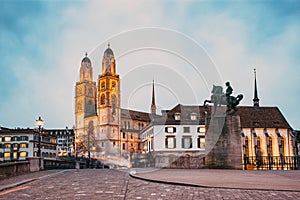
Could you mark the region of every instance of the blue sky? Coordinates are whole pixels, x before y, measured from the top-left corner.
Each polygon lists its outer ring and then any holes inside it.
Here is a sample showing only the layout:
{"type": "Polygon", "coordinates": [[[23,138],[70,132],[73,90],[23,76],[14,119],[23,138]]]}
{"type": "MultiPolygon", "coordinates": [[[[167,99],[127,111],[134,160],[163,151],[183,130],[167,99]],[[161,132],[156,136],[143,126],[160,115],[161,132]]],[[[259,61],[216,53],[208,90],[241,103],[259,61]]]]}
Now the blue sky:
{"type": "MultiPolygon", "coordinates": [[[[45,127],[54,128],[71,127],[74,123],[74,86],[76,82],[81,59],[86,51],[90,53],[93,64],[95,78],[101,71],[101,59],[107,41],[111,38],[111,46],[117,56],[134,46],[139,38],[155,43],[154,35],[136,35],[127,42],[115,36],[126,31],[148,27],[156,27],[177,31],[198,43],[213,62],[223,81],[231,81],[235,92],[245,94],[242,105],[252,105],[253,93],[253,68],[257,69],[259,95],[261,106],[278,106],[294,129],[300,129],[299,111],[300,93],[300,58],[300,1],[257,1],[253,2],[237,1],[124,1],[117,2],[101,1],[16,1],[1,0],[0,5],[0,53],[1,57],[0,70],[0,125],[6,127],[33,127],[36,119],[40,114],[45,120],[45,127]]],[[[117,59],[117,70],[123,80],[122,89],[122,106],[149,112],[151,89],[150,84],[154,78],[159,86],[156,101],[161,109],[169,109],[178,103],[187,104],[200,104],[210,96],[209,89],[198,91],[196,85],[201,88],[202,81],[196,82],[193,78],[190,70],[183,70],[175,63],[181,63],[168,55],[148,52],[152,57],[131,55],[117,59]],[[160,61],[166,68],[155,66],[152,71],[143,74],[148,68],[139,67],[139,70],[129,70],[130,65],[140,66],[153,60],[160,61]],[[184,79],[180,85],[173,85],[174,81],[163,74],[173,74],[184,79]],[[197,91],[197,94],[189,95],[181,92],[190,86],[192,92],[197,91]],[[144,86],[143,92],[133,87],[137,83],[144,86]],[[176,98],[163,96],[173,93],[176,98]],[[169,88],[169,94],[161,88],[169,88]],[[173,69],[172,73],[163,69],[173,69]],[[140,80],[140,76],[146,77],[140,80]]],[[[193,55],[198,53],[183,42],[174,43],[166,38],[163,45],[182,50],[181,54],[193,61],[193,55]]]]}

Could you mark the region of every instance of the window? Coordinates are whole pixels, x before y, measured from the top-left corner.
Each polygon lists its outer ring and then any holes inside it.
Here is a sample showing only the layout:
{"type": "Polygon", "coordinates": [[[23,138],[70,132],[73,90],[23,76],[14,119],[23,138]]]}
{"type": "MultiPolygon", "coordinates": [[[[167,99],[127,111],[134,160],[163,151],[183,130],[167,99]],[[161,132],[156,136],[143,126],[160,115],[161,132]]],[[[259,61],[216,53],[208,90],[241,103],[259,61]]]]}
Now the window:
{"type": "Polygon", "coordinates": [[[196,113],[192,113],[190,117],[191,117],[191,120],[197,120],[197,116],[196,113]]]}
{"type": "Polygon", "coordinates": [[[113,147],[115,147],[116,143],[114,141],[113,143],[113,147]]]}
{"type": "Polygon", "coordinates": [[[133,138],[133,136],[131,132],[130,137],[132,140],[133,138]]]}
{"type": "Polygon", "coordinates": [[[5,152],[4,154],[4,158],[10,158],[10,152],[5,152]]]}
{"type": "Polygon", "coordinates": [[[176,127],[168,126],[169,127],[165,127],[165,132],[168,133],[175,133],[176,131],[176,127]]]}
{"type": "Polygon", "coordinates": [[[103,93],[100,98],[100,104],[103,105],[105,104],[105,95],[103,93]]]}
{"type": "Polygon", "coordinates": [[[175,121],[176,120],[180,120],[180,113],[175,113],[174,116],[175,121]]]}
{"type": "Polygon", "coordinates": [[[130,122],[128,122],[128,129],[130,129],[130,122]]]}
{"type": "Polygon", "coordinates": [[[189,149],[187,148],[192,148],[192,138],[190,137],[183,137],[182,140],[182,148],[189,149]]]}
{"type": "Polygon", "coordinates": [[[126,121],[124,121],[124,129],[126,129],[126,121]]]}
{"type": "Polygon", "coordinates": [[[7,142],[11,141],[11,137],[7,136],[5,138],[4,136],[4,141],[7,142]]]}
{"type": "Polygon", "coordinates": [[[183,132],[186,133],[190,133],[190,127],[183,127],[183,132]]]}
{"type": "Polygon", "coordinates": [[[174,137],[166,137],[165,142],[165,147],[168,148],[176,148],[176,138],[174,137]]]}
{"type": "Polygon", "coordinates": [[[26,143],[21,143],[20,146],[20,148],[28,148],[28,144],[26,143]]]}
{"type": "Polygon", "coordinates": [[[124,132],[122,132],[123,138],[124,140],[126,137],[126,133],[124,132]]]}
{"type": "Polygon", "coordinates": [[[270,155],[273,155],[273,138],[271,137],[269,137],[269,149],[270,155]]]}
{"type": "Polygon", "coordinates": [[[197,132],[199,133],[203,133],[204,134],[206,130],[205,127],[206,126],[201,126],[197,128],[197,132]]]}
{"type": "Polygon", "coordinates": [[[257,149],[258,155],[262,155],[260,154],[261,150],[261,138],[259,137],[257,137],[257,149]]]}
{"type": "Polygon", "coordinates": [[[198,137],[197,142],[197,147],[200,148],[204,148],[205,146],[205,137],[198,137]]]}
{"type": "Polygon", "coordinates": [[[101,89],[105,89],[105,82],[103,82],[105,81],[101,82],[101,89]]]}
{"type": "Polygon", "coordinates": [[[282,135],[281,138],[281,148],[282,150],[281,151],[283,156],[285,156],[286,152],[285,151],[285,145],[286,147],[285,143],[285,139],[282,135]]]}
{"type": "Polygon", "coordinates": [[[125,150],[125,143],[122,143],[122,149],[125,150]]]}
{"type": "Polygon", "coordinates": [[[4,148],[11,148],[11,144],[4,144],[4,148]]]}
{"type": "Polygon", "coordinates": [[[248,157],[250,152],[248,151],[250,151],[249,146],[249,140],[247,135],[245,138],[245,144],[246,154],[248,157]]]}
{"type": "Polygon", "coordinates": [[[116,82],[113,81],[112,84],[112,88],[113,90],[116,86],[116,82]]]}
{"type": "Polygon", "coordinates": [[[23,151],[24,152],[20,152],[20,157],[27,157],[27,152],[23,151]]]}

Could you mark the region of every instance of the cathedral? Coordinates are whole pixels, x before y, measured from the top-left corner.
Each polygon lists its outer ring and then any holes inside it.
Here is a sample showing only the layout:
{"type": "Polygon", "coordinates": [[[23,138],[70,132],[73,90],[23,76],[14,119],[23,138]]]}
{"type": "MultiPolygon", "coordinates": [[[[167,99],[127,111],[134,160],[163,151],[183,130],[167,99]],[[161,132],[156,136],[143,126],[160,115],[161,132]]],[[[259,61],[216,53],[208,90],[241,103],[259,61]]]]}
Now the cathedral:
{"type": "MultiPolygon", "coordinates": [[[[131,110],[121,108],[120,89],[120,78],[116,70],[116,62],[113,51],[108,43],[108,47],[104,52],[102,62],[102,72],[98,75],[97,84],[93,79],[93,68],[92,63],[87,54],[82,60],[80,70],[80,77],[75,86],[75,124],[76,144],[82,144],[83,149],[82,152],[88,152],[88,157],[105,160],[117,164],[121,161],[128,162],[135,155],[150,154],[155,156],[176,157],[184,155],[197,156],[204,154],[205,148],[206,134],[208,126],[206,118],[211,115],[211,107],[201,106],[187,106],[179,104],[170,110],[163,110],[161,115],[156,114],[155,94],[153,81],[152,95],[152,99],[150,107],[150,113],[131,110]]],[[[240,117],[241,141],[243,141],[241,147],[241,153],[243,156],[243,169],[290,169],[294,164],[293,157],[297,152],[296,147],[294,131],[278,108],[276,107],[263,107],[259,105],[259,101],[255,74],[255,81],[253,106],[240,106],[237,113],[240,117]],[[284,167],[281,163],[290,163],[284,167]],[[256,163],[260,163],[259,167],[256,163]]],[[[161,166],[163,159],[157,158],[154,165],[161,166]]]]}
{"type": "Polygon", "coordinates": [[[97,158],[102,157],[119,157],[128,158],[131,153],[142,153],[142,148],[138,132],[150,123],[152,116],[156,114],[156,110],[154,92],[154,82],[153,85],[151,110],[151,114],[142,112],[124,109],[120,107],[121,103],[120,96],[120,78],[116,70],[116,63],[113,52],[108,43],[108,47],[104,52],[102,63],[102,72],[98,76],[97,84],[93,79],[93,67],[91,61],[86,54],[81,63],[80,72],[80,78],[75,87],[75,131],[78,141],[82,142],[86,152],[89,152],[89,156],[97,158]]]}

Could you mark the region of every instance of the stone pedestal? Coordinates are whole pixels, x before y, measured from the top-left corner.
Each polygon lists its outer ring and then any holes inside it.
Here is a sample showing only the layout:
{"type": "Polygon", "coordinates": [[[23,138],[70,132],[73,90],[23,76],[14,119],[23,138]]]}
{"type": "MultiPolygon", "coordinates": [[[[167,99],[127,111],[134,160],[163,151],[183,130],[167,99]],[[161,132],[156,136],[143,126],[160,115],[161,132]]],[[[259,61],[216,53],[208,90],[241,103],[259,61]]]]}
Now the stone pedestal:
{"type": "Polygon", "coordinates": [[[242,169],[242,159],[241,138],[241,134],[240,117],[237,115],[230,116],[222,115],[214,115],[207,119],[208,129],[206,134],[205,155],[205,167],[208,168],[231,169],[242,169]]]}

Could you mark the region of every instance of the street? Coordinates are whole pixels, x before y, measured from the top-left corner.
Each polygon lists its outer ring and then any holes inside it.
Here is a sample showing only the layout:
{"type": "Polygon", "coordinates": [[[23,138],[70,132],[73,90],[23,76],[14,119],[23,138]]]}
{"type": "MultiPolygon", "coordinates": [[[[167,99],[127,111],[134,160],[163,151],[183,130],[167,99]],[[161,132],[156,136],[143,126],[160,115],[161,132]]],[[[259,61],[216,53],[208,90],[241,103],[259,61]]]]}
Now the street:
{"type": "Polygon", "coordinates": [[[122,171],[109,169],[83,169],[79,170],[73,170],[59,171],[48,175],[44,175],[35,180],[0,192],[0,199],[102,199],[157,199],[177,200],[182,199],[186,200],[191,199],[264,199],[294,199],[300,199],[300,192],[284,191],[270,191],[252,190],[230,189],[206,188],[187,186],[167,184],[144,181],[142,180],[131,178],[126,171],[122,171]]]}

